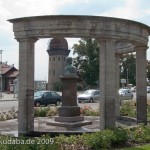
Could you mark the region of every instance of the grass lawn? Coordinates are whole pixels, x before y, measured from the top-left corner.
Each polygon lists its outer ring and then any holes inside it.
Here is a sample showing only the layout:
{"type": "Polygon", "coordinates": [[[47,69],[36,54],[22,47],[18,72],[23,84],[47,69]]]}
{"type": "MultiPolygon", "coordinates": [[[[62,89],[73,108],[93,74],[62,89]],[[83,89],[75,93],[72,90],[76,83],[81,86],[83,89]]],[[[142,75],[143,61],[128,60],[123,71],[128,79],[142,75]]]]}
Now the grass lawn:
{"type": "Polygon", "coordinates": [[[139,146],[129,147],[131,148],[127,148],[117,149],[120,150],[150,150],[150,144],[146,144],[146,145],[139,146]]]}

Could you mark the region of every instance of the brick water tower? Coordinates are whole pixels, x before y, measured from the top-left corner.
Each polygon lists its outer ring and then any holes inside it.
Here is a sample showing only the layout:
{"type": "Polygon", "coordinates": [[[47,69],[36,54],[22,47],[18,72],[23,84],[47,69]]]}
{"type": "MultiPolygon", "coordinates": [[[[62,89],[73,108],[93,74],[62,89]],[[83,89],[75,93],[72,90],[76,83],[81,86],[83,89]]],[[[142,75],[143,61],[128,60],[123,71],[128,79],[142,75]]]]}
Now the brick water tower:
{"type": "Polygon", "coordinates": [[[53,90],[53,88],[55,83],[60,82],[60,76],[64,75],[63,74],[64,69],[65,65],[65,58],[69,55],[70,51],[69,49],[68,51],[68,44],[66,39],[62,37],[63,38],[52,38],[49,43],[48,46],[47,53],[48,51],[49,57],[49,62],[48,79],[48,90],[53,90]]]}

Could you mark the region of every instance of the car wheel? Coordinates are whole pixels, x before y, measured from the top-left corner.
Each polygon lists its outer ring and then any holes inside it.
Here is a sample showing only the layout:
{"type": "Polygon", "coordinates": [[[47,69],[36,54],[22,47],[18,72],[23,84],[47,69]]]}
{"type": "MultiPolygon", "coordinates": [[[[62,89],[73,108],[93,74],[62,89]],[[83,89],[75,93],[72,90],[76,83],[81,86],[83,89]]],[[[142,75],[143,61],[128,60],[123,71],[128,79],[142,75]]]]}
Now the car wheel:
{"type": "Polygon", "coordinates": [[[60,101],[57,101],[56,104],[56,106],[59,106],[60,105],[60,101]]]}
{"type": "Polygon", "coordinates": [[[90,98],[89,103],[92,103],[93,102],[93,98],[90,98]]]}
{"type": "Polygon", "coordinates": [[[36,107],[40,107],[41,103],[40,105],[40,102],[36,102],[35,105],[36,107]]]}

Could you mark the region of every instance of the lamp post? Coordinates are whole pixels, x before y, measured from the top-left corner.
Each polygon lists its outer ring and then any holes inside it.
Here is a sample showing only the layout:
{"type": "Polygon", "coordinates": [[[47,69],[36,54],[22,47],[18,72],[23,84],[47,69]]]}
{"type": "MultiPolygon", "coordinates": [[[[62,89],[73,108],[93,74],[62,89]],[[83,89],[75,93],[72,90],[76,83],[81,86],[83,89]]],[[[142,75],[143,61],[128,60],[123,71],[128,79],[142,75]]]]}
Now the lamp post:
{"type": "Polygon", "coordinates": [[[0,50],[0,78],[1,76],[0,81],[1,79],[0,86],[0,97],[2,100],[2,51],[4,50],[0,50]]]}
{"type": "Polygon", "coordinates": [[[128,86],[128,68],[127,70],[127,88],[128,86]]]}

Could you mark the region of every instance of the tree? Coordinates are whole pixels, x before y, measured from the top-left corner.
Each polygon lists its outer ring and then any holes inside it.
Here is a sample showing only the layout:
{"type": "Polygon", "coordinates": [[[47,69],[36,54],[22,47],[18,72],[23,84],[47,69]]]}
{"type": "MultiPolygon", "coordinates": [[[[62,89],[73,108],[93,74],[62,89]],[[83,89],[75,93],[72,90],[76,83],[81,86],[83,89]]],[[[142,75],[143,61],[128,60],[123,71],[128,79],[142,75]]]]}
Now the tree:
{"type": "Polygon", "coordinates": [[[89,38],[85,39],[81,39],[79,40],[79,44],[73,44],[74,54],[77,54],[77,56],[74,60],[74,64],[77,68],[78,70],[82,70],[83,72],[83,78],[86,84],[92,86],[96,85],[96,84],[99,79],[99,47],[97,41],[94,39],[89,38]]]}
{"type": "Polygon", "coordinates": [[[150,82],[150,60],[147,60],[147,77],[150,82]]]}
{"type": "Polygon", "coordinates": [[[121,67],[120,65],[121,74],[120,78],[122,78],[127,79],[128,76],[128,84],[129,83],[135,85],[136,85],[136,55],[133,53],[129,53],[127,54],[123,54],[121,57],[121,67]]]}

